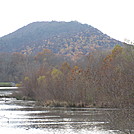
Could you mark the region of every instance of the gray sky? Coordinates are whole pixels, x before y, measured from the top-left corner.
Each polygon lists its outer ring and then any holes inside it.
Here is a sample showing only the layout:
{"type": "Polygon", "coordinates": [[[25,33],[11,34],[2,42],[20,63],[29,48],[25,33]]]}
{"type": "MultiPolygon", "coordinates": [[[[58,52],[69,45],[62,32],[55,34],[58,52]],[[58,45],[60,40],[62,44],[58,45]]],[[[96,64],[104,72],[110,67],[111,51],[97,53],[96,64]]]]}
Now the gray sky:
{"type": "Polygon", "coordinates": [[[121,40],[123,41],[125,38],[129,39],[133,41],[134,39],[134,0],[0,0],[0,37],[12,32],[23,26],[36,21],[53,21],[51,20],[60,21],[72,21],[74,20],[91,25],[96,28],[100,30],[104,33],[116,39],[121,40]]]}

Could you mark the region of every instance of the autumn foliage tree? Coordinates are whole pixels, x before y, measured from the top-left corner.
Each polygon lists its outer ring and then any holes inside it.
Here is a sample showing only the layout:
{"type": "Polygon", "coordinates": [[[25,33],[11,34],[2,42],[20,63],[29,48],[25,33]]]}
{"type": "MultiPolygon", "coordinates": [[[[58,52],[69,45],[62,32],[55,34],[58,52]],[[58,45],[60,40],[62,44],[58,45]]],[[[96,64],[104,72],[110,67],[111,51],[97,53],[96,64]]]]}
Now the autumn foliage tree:
{"type": "Polygon", "coordinates": [[[78,104],[82,106],[111,107],[132,107],[134,103],[133,99],[134,95],[134,83],[133,79],[134,75],[134,68],[133,70],[134,62],[134,50],[133,46],[129,46],[125,45],[124,47],[117,45],[111,50],[103,51],[98,51],[90,52],[90,54],[86,56],[82,57],[77,61],[71,61],[66,57],[55,54],[53,54],[50,50],[46,49],[34,56],[27,55],[19,53],[5,54],[0,54],[0,63],[1,61],[0,70],[0,77],[1,81],[13,81],[19,83],[24,88],[22,91],[22,96],[26,96],[29,98],[40,101],[44,103],[49,100],[52,100],[69,103],[71,105],[78,104]]]}

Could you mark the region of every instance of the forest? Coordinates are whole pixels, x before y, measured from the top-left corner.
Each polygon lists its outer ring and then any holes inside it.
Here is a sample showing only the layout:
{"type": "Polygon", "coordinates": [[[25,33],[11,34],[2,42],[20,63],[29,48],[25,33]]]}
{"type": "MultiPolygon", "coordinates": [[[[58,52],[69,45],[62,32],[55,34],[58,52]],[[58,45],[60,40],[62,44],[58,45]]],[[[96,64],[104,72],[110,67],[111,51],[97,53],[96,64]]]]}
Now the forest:
{"type": "Polygon", "coordinates": [[[35,55],[28,55],[16,52],[14,53],[0,53],[0,82],[14,82],[17,86],[21,87],[19,94],[13,94],[19,99],[25,99],[36,100],[40,104],[46,106],[54,106],[77,107],[89,107],[122,108],[134,108],[134,68],[133,70],[134,63],[134,47],[130,45],[124,44],[124,46],[116,45],[113,49],[109,50],[99,50],[92,52],[85,56],[80,57],[77,61],[73,61],[73,60],[66,56],[55,54],[49,49],[45,49],[35,55]]]}
{"type": "Polygon", "coordinates": [[[7,35],[0,38],[0,52],[21,52],[21,53],[30,55],[30,54],[34,55],[40,52],[44,49],[49,49],[53,51],[53,53],[69,56],[86,55],[91,51],[102,49],[106,49],[114,47],[117,44],[122,45],[122,42],[119,41],[112,38],[105,34],[104,34],[99,30],[91,26],[86,24],[82,24],[76,21],[66,22],[62,22],[52,21],[50,22],[34,22],[27,25],[10,34],[7,35]]]}

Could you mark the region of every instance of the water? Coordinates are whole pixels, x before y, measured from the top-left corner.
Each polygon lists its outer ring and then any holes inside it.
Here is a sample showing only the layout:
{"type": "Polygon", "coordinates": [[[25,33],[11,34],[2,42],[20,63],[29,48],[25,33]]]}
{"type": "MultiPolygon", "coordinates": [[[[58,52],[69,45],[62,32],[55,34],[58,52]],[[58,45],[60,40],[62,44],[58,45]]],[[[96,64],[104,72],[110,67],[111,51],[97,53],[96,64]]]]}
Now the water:
{"type": "Polygon", "coordinates": [[[116,132],[107,129],[108,123],[107,119],[104,118],[105,112],[111,109],[80,108],[51,108],[39,106],[33,101],[27,101],[17,100],[14,98],[7,98],[3,96],[7,95],[12,94],[13,90],[0,90],[0,132],[2,132],[5,134],[16,134],[14,133],[21,134],[113,134],[116,132]]]}

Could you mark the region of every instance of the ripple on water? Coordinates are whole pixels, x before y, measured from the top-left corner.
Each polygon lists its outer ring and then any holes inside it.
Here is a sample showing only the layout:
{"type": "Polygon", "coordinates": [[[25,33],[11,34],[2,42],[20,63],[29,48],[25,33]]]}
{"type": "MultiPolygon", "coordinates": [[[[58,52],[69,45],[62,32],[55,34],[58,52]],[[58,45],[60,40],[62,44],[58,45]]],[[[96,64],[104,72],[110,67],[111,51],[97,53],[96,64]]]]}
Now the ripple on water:
{"type": "MultiPolygon", "coordinates": [[[[111,134],[111,131],[103,130],[102,131],[102,127],[107,123],[103,118],[103,113],[105,112],[100,109],[76,108],[55,108],[41,107],[36,105],[34,101],[27,101],[17,100],[13,98],[7,98],[1,97],[0,100],[0,131],[4,134],[56,134],[106,134],[111,134]]],[[[13,91],[3,91],[7,94],[9,94],[13,91]]],[[[3,94],[0,90],[0,95],[3,94]]]]}
{"type": "Polygon", "coordinates": [[[76,130],[72,129],[42,129],[32,128],[32,129],[27,127],[27,128],[24,129],[20,128],[14,128],[16,129],[10,128],[2,128],[0,129],[2,133],[3,131],[4,133],[5,134],[10,134],[8,133],[12,134],[16,134],[14,133],[21,134],[114,134],[114,133],[113,131],[109,131],[99,130],[95,129],[95,128],[91,130],[79,129],[76,130]]]}

